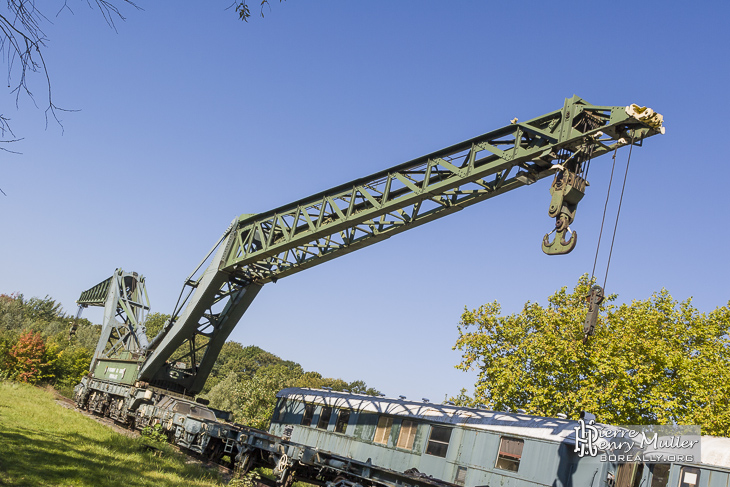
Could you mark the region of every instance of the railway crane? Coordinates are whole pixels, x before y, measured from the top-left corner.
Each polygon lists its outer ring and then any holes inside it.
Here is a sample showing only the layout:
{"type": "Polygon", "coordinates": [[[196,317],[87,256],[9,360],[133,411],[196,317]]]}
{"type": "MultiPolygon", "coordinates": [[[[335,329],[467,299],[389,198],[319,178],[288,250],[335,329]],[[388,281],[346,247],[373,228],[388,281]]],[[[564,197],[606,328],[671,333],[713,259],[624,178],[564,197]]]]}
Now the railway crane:
{"type": "MultiPolygon", "coordinates": [[[[264,285],[381,241],[474,204],[552,176],[548,215],[555,220],[554,229],[542,239],[542,250],[549,255],[567,254],[575,247],[578,235],[569,228],[575,217],[577,206],[585,192],[588,167],[593,159],[624,146],[642,146],[644,139],[664,132],[662,115],[640,106],[597,106],[575,96],[566,99],[562,108],[524,122],[514,119],[510,124],[418,158],[260,214],[244,214],[234,219],[208,254],[184,282],[180,301],[158,335],[147,338],[143,324],[149,305],[143,276],[118,270],[109,278],[81,294],[77,303],[82,307],[102,305],[105,309],[102,334],[88,374],[76,388],[77,404],[112,416],[122,422],[134,422],[149,417],[139,411],[175,411],[195,416],[195,395],[200,393],[225,341],[264,285]]],[[[205,446],[190,432],[177,435],[182,446],[202,450],[205,446]]]]}

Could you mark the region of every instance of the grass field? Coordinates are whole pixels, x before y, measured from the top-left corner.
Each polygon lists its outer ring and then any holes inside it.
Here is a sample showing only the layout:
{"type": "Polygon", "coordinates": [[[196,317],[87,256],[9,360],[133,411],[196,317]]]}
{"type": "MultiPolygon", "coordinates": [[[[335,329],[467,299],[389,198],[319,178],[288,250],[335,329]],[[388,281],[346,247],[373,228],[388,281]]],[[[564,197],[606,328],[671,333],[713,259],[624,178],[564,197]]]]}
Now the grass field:
{"type": "Polygon", "coordinates": [[[151,440],[127,437],[79,413],[56,404],[51,392],[28,385],[0,381],[0,486],[117,487],[147,486],[164,487],[181,486],[208,487],[223,485],[217,476],[196,465],[185,465],[185,458],[167,445],[153,444],[161,450],[155,453],[145,447],[151,440]]]}

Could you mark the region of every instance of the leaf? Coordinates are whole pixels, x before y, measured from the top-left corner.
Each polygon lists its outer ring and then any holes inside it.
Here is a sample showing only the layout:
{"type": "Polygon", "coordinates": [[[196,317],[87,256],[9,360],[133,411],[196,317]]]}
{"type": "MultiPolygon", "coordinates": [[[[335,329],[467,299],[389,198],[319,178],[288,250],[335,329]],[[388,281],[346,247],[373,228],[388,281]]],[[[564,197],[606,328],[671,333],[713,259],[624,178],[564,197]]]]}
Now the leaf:
{"type": "Polygon", "coordinates": [[[453,348],[462,352],[462,361],[455,367],[462,370],[479,370],[474,397],[470,398],[463,392],[453,400],[463,404],[484,403],[488,407],[499,410],[522,408],[534,414],[552,417],[562,412],[576,418],[581,410],[592,411],[603,422],[617,424],[700,424],[705,434],[730,435],[730,357],[727,351],[730,347],[730,303],[706,315],[693,307],[690,299],[677,303],[665,288],[646,300],[615,306],[616,295],[609,296],[603,301],[595,334],[582,344],[582,324],[587,310],[584,299],[591,284],[586,276],[582,276],[572,291],[562,288],[548,298],[548,307],[528,302],[520,313],[502,316],[499,304],[494,302],[463,312],[458,327],[459,336],[453,348]]]}

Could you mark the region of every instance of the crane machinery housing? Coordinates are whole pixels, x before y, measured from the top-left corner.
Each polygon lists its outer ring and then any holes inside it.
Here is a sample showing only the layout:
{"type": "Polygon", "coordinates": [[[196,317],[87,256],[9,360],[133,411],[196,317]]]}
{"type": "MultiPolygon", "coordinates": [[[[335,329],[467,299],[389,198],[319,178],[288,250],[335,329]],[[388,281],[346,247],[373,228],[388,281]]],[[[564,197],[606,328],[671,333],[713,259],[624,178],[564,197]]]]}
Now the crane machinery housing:
{"type": "Polygon", "coordinates": [[[553,231],[542,239],[542,250],[549,255],[566,254],[576,246],[577,234],[569,229],[586,187],[587,172],[592,159],[625,146],[641,146],[646,138],[664,132],[662,115],[640,106],[595,106],[574,95],[559,109],[524,122],[514,121],[503,127],[418,158],[260,214],[244,214],[234,219],[215,245],[185,281],[178,302],[170,317],[156,337],[147,337],[144,324],[149,305],[143,276],[117,269],[111,277],[82,293],[78,301],[79,307],[101,306],[105,308],[102,334],[88,374],[76,388],[77,405],[112,416],[120,422],[137,426],[152,421],[167,421],[179,444],[202,453],[213,439],[220,453],[239,454],[244,448],[239,438],[230,443],[230,428],[212,425],[225,415],[195,403],[194,397],[200,393],[227,338],[264,285],[372,244],[490,198],[553,176],[548,214],[555,222],[553,231]],[[193,434],[185,429],[195,422],[211,424],[193,434]],[[196,420],[176,423],[178,417],[196,420]]]}

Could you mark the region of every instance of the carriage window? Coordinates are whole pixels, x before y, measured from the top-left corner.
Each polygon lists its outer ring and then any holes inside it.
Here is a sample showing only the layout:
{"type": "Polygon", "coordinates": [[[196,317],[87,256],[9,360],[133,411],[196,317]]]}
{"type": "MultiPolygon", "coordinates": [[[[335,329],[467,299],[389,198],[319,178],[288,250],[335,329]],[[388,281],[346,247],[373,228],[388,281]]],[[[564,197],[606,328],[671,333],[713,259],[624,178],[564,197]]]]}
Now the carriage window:
{"type": "Polygon", "coordinates": [[[524,445],[524,440],[507,437],[501,437],[498,456],[495,467],[497,468],[515,472],[518,471],[524,445]]]}
{"type": "Polygon", "coordinates": [[[455,484],[463,486],[465,483],[467,468],[462,466],[458,466],[457,469],[454,482],[455,484]]]}
{"type": "Polygon", "coordinates": [[[389,437],[392,425],[393,419],[390,417],[384,416],[380,416],[378,422],[375,434],[374,442],[381,444],[386,445],[389,437]]]}
{"type": "Polygon", "coordinates": [[[680,482],[679,487],[696,487],[699,483],[700,472],[699,468],[693,467],[682,467],[680,474],[680,482]]]}
{"type": "Polygon", "coordinates": [[[426,450],[426,454],[442,457],[446,457],[452,428],[437,426],[432,426],[429,439],[426,450]]]}
{"type": "Polygon", "coordinates": [[[417,426],[415,422],[407,420],[403,420],[400,430],[396,446],[399,448],[408,449],[412,449],[414,443],[417,426]]]}
{"type": "Polygon", "coordinates": [[[332,408],[328,406],[322,406],[322,412],[319,413],[319,420],[316,427],[322,430],[326,430],[329,423],[330,425],[330,419],[332,416],[332,408]]]}
{"type": "Polygon", "coordinates": [[[283,422],[285,411],[287,404],[287,400],[284,398],[280,398],[277,404],[272,418],[272,422],[283,422]]]}
{"type": "Polygon", "coordinates": [[[306,426],[310,426],[311,424],[314,413],[315,406],[312,404],[305,404],[305,408],[301,423],[301,425],[306,426]]]}
{"type": "Polygon", "coordinates": [[[669,477],[670,464],[651,464],[649,467],[651,471],[652,475],[651,487],[666,487],[668,483],[669,477]]]}
{"type": "Polygon", "coordinates": [[[339,410],[335,428],[335,433],[345,433],[347,426],[349,422],[350,415],[350,411],[346,410],[339,410]]]}

